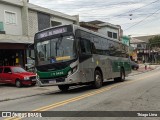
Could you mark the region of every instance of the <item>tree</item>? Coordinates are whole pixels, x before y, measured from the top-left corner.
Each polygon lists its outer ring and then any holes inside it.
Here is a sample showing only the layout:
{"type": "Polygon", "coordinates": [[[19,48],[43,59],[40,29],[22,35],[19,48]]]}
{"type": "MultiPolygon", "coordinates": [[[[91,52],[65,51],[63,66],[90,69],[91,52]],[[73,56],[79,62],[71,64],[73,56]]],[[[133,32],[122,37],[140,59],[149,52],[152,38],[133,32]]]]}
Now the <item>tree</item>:
{"type": "Polygon", "coordinates": [[[154,36],[154,37],[149,39],[149,43],[150,49],[151,50],[153,51],[152,56],[150,53],[151,56],[149,57],[152,57],[151,60],[154,60],[155,64],[156,63],[160,61],[158,54],[160,51],[160,36],[156,35],[158,36],[154,36]]]}
{"type": "Polygon", "coordinates": [[[154,36],[154,37],[149,39],[149,44],[151,48],[160,48],[160,36],[156,35],[158,36],[154,36]]]}

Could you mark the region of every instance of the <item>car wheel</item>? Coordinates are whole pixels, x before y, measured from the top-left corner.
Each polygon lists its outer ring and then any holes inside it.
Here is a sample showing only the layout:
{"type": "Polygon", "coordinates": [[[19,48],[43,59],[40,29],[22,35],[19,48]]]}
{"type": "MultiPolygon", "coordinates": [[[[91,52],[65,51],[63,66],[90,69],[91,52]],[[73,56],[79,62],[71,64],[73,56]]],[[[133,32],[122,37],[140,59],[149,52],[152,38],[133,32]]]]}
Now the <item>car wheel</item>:
{"type": "Polygon", "coordinates": [[[101,71],[96,70],[94,74],[94,80],[93,87],[97,89],[101,87],[102,87],[103,81],[102,76],[100,72],[101,71]]]}
{"type": "Polygon", "coordinates": [[[15,82],[16,87],[20,88],[21,86],[22,88],[22,82],[21,84],[20,80],[16,80],[16,84],[15,82]]]}
{"type": "Polygon", "coordinates": [[[35,86],[36,84],[37,83],[32,83],[31,86],[35,86]]]}

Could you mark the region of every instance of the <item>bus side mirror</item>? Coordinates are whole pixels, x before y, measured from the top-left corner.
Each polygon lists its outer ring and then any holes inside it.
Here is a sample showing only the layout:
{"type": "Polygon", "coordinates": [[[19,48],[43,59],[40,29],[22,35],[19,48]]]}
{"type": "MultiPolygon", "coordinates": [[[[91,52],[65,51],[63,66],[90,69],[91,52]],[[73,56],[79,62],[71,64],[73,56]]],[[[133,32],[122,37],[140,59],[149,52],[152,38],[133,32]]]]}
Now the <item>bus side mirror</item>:
{"type": "Polygon", "coordinates": [[[33,50],[29,49],[29,57],[33,60],[35,60],[35,57],[33,57],[32,51],[33,50]]]}

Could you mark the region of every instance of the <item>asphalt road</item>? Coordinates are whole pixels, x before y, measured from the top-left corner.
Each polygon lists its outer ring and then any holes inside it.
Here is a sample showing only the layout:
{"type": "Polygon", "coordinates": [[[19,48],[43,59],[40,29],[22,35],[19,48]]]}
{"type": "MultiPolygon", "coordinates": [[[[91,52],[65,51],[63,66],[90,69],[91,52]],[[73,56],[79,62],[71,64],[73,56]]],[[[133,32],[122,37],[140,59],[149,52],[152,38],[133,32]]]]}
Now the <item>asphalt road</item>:
{"type": "MultiPolygon", "coordinates": [[[[73,88],[67,92],[63,93],[59,91],[54,91],[51,93],[44,94],[31,97],[8,101],[0,102],[0,111],[80,111],[79,113],[85,111],[160,111],[160,68],[152,71],[145,73],[133,76],[127,77],[125,82],[116,83],[112,81],[105,82],[103,87],[99,89],[93,89],[89,86],[84,86],[73,88]]],[[[71,117],[54,117],[42,118],[40,119],[53,120],[70,120],[74,119],[81,120],[96,120],[100,119],[105,120],[126,120],[130,119],[137,120],[159,120],[160,118],[156,117],[152,118],[150,117],[146,118],[142,117],[130,117],[132,118],[125,117],[86,117],[79,115],[79,117],[69,118],[71,117]]],[[[37,120],[41,118],[28,118],[28,120],[33,119],[37,120]]],[[[61,115],[68,114],[71,114],[62,112],[61,115]]],[[[71,112],[73,116],[78,113],[71,112]]],[[[91,114],[94,116],[96,116],[96,112],[91,114]]],[[[4,120],[11,120],[11,118],[7,118],[9,119],[4,120]]],[[[0,118],[1,120],[5,118],[0,118]]],[[[85,112],[86,114],[90,113],[85,112]]]]}

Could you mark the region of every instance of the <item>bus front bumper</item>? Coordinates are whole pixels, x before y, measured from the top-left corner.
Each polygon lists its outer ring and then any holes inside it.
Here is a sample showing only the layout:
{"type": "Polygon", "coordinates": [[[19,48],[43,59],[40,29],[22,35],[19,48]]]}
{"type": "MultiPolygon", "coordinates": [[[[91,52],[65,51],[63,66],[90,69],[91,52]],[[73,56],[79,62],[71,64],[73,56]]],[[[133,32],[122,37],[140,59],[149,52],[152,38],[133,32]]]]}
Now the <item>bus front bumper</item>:
{"type": "Polygon", "coordinates": [[[69,85],[76,84],[80,83],[80,80],[78,74],[73,74],[75,75],[66,78],[62,77],[60,78],[46,79],[37,79],[37,82],[38,86],[42,87],[43,86],[53,86],[64,85],[68,84],[69,85]]]}

